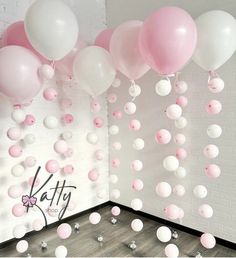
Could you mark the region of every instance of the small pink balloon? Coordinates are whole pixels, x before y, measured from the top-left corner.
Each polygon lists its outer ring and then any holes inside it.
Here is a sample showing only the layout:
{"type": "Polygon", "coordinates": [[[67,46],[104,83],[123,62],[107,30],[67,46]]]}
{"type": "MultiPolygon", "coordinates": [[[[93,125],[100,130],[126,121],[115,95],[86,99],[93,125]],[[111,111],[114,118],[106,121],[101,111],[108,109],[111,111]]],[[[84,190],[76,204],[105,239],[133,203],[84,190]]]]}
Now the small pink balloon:
{"type": "Polygon", "coordinates": [[[187,106],[188,104],[188,99],[184,96],[179,96],[176,100],[176,104],[182,107],[182,108],[187,106]]]}
{"type": "Polygon", "coordinates": [[[55,74],[55,72],[52,66],[47,64],[43,64],[39,69],[39,73],[40,77],[44,80],[49,80],[53,78],[55,74]]]}
{"type": "Polygon", "coordinates": [[[14,145],[10,146],[10,147],[8,151],[9,155],[14,158],[20,157],[22,155],[23,151],[21,147],[22,146],[17,145],[14,145]]]}
{"type": "Polygon", "coordinates": [[[112,114],[114,118],[119,119],[121,119],[123,116],[123,114],[121,110],[115,110],[112,114]]]}
{"type": "Polygon", "coordinates": [[[31,156],[27,156],[29,157],[26,157],[24,161],[24,165],[27,167],[31,167],[35,166],[37,161],[35,157],[31,156]]]}
{"type": "Polygon", "coordinates": [[[156,142],[160,144],[167,144],[169,143],[171,139],[171,135],[169,131],[165,129],[162,129],[158,131],[155,136],[156,142]]]}
{"type": "Polygon", "coordinates": [[[64,153],[63,154],[64,156],[68,158],[73,156],[74,152],[72,148],[68,148],[68,150],[64,153]]]}
{"type": "Polygon", "coordinates": [[[16,198],[20,197],[23,193],[23,191],[24,191],[22,187],[18,185],[13,185],[9,187],[8,190],[8,196],[15,199],[16,198]]]}
{"type": "Polygon", "coordinates": [[[199,215],[200,215],[205,218],[211,218],[213,215],[213,210],[211,206],[207,204],[204,204],[200,206],[198,210],[199,215]]]}
{"type": "MultiPolygon", "coordinates": [[[[34,177],[30,177],[28,181],[29,186],[32,186],[33,184],[34,177]]],[[[34,186],[37,187],[40,183],[40,179],[38,178],[37,177],[34,183],[34,186]]]]}
{"type": "Polygon", "coordinates": [[[115,103],[117,100],[117,95],[113,93],[108,94],[108,95],[107,99],[108,97],[108,102],[111,103],[115,103]]]}
{"type": "Polygon", "coordinates": [[[110,40],[114,30],[110,28],[106,29],[99,33],[95,40],[95,45],[101,47],[105,49],[109,52],[110,50],[110,40]]]}
{"type": "Polygon", "coordinates": [[[176,185],[173,189],[173,191],[176,195],[181,197],[182,196],[185,194],[185,189],[183,185],[177,184],[179,185],[176,185]]]}
{"type": "Polygon", "coordinates": [[[130,121],[129,124],[129,129],[133,131],[139,131],[141,127],[141,124],[139,120],[134,119],[130,121]]]}
{"type": "Polygon", "coordinates": [[[137,191],[141,191],[143,189],[144,185],[142,180],[140,179],[135,179],[132,183],[132,188],[137,191]]]}
{"type": "Polygon", "coordinates": [[[174,88],[176,92],[176,93],[181,94],[185,93],[187,91],[188,87],[187,83],[184,81],[177,81],[175,84],[174,88]]]}
{"type": "Polygon", "coordinates": [[[54,88],[46,88],[43,92],[43,96],[45,100],[50,101],[55,101],[57,99],[58,93],[54,88]]]}
{"type": "Polygon", "coordinates": [[[143,169],[143,165],[142,161],[138,160],[133,160],[131,163],[131,169],[135,171],[141,171],[143,169]]]}
{"type": "Polygon", "coordinates": [[[12,208],[12,214],[16,217],[20,217],[24,215],[25,213],[26,215],[26,207],[22,205],[24,204],[20,203],[17,203],[19,204],[15,204],[12,208]]]}
{"type": "Polygon", "coordinates": [[[214,164],[210,164],[206,166],[205,169],[205,174],[210,178],[216,178],[220,176],[221,172],[221,171],[220,167],[214,164]]]}
{"type": "Polygon", "coordinates": [[[68,174],[66,175],[71,174],[74,172],[74,168],[73,165],[67,165],[63,167],[63,170],[64,174],[68,174]]]}
{"type": "Polygon", "coordinates": [[[45,167],[46,171],[49,173],[56,173],[60,168],[60,167],[59,163],[55,160],[50,160],[46,162],[45,167]]]}
{"type": "Polygon", "coordinates": [[[183,209],[181,208],[179,208],[179,219],[183,219],[185,214],[183,209]]]}
{"type": "Polygon", "coordinates": [[[35,124],[36,118],[31,114],[27,114],[23,123],[25,124],[23,125],[30,126],[31,126],[35,124]]]}
{"type": "Polygon", "coordinates": [[[178,148],[176,151],[176,156],[179,160],[183,160],[187,158],[187,151],[183,148],[178,148]]]}
{"type": "Polygon", "coordinates": [[[105,156],[104,151],[102,150],[97,150],[95,153],[95,158],[100,161],[101,160],[103,160],[105,156]]]}
{"type": "Polygon", "coordinates": [[[119,216],[121,211],[119,207],[118,206],[114,206],[113,208],[112,206],[111,212],[113,216],[119,216]]]}
{"type": "Polygon", "coordinates": [[[94,118],[93,122],[95,127],[98,128],[99,128],[103,127],[104,123],[104,120],[102,118],[98,117],[97,117],[95,118],[94,118]]]}
{"type": "Polygon", "coordinates": [[[59,154],[64,154],[68,149],[68,143],[67,145],[66,141],[62,140],[59,140],[55,142],[54,147],[55,152],[57,152],[59,154]]]}
{"type": "Polygon", "coordinates": [[[179,145],[183,145],[185,143],[186,139],[186,137],[182,134],[176,134],[174,138],[174,140],[175,144],[179,145]]]}
{"type": "Polygon", "coordinates": [[[213,115],[220,113],[222,109],[222,104],[217,100],[212,100],[207,104],[206,109],[207,113],[213,115]]]}
{"type": "Polygon", "coordinates": [[[200,240],[201,243],[205,248],[210,249],[214,248],[216,244],[216,242],[215,238],[212,234],[208,233],[205,233],[201,235],[200,240]]]}
{"type": "Polygon", "coordinates": [[[8,129],[7,134],[8,138],[14,141],[15,141],[19,140],[21,136],[21,132],[20,128],[16,127],[12,127],[8,129]]]}
{"type": "Polygon", "coordinates": [[[136,107],[135,103],[131,102],[127,102],[124,106],[124,110],[126,114],[131,115],[135,113],[136,111],[136,107]]]}
{"type": "Polygon", "coordinates": [[[175,220],[179,218],[179,207],[173,204],[171,204],[167,206],[164,210],[165,214],[168,219],[175,220]]]}
{"type": "Polygon", "coordinates": [[[62,223],[62,224],[58,226],[57,231],[57,235],[58,235],[60,239],[65,239],[69,238],[72,232],[72,230],[71,226],[67,223],[62,223]]]}
{"type": "Polygon", "coordinates": [[[179,251],[178,247],[174,244],[168,244],[165,248],[165,255],[169,258],[177,258],[179,255],[179,251]]]}
{"type": "Polygon", "coordinates": [[[113,168],[118,168],[120,165],[120,160],[116,158],[114,159],[112,159],[111,164],[113,168]]]}
{"type": "Polygon", "coordinates": [[[62,110],[66,110],[71,108],[72,106],[72,99],[68,98],[62,98],[60,102],[60,107],[61,105],[62,110]]]}
{"type": "Polygon", "coordinates": [[[101,110],[101,106],[99,102],[96,100],[92,100],[90,104],[90,108],[91,112],[94,112],[95,113],[100,111],[101,110]]]}
{"type": "Polygon", "coordinates": [[[92,169],[94,170],[89,171],[88,176],[89,180],[93,181],[93,182],[98,180],[99,176],[99,174],[97,170],[96,169],[92,169]]]}
{"type": "Polygon", "coordinates": [[[74,118],[72,114],[66,114],[62,116],[62,122],[66,124],[71,124],[74,120],[74,118]]]}
{"type": "Polygon", "coordinates": [[[44,226],[45,225],[43,220],[41,219],[35,219],[32,224],[32,228],[36,231],[40,231],[44,226]]]}

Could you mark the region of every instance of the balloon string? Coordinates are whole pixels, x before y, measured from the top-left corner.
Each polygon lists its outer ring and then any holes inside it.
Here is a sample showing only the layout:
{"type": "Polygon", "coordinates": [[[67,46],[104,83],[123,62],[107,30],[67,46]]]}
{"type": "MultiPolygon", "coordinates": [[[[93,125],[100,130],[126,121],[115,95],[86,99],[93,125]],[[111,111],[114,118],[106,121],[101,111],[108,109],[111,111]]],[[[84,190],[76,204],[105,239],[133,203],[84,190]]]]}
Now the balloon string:
{"type": "Polygon", "coordinates": [[[50,64],[53,69],[55,69],[55,61],[53,59],[50,64]]]}
{"type": "Polygon", "coordinates": [[[208,84],[210,80],[214,78],[218,78],[220,76],[215,72],[217,71],[211,70],[208,72],[208,84]]]}
{"type": "MultiPolygon", "coordinates": [[[[134,80],[131,80],[131,88],[132,86],[134,93],[136,89],[135,86],[136,84],[134,80]]],[[[132,102],[135,101],[136,97],[135,95],[132,99],[132,102]]]]}

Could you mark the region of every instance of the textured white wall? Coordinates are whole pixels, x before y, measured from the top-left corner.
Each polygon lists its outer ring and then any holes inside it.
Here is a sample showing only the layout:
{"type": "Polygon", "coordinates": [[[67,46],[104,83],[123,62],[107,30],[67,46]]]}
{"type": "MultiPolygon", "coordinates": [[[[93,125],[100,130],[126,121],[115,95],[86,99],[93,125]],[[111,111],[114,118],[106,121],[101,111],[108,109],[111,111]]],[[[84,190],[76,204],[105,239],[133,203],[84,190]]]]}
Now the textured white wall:
{"type": "MultiPolygon", "coordinates": [[[[218,71],[225,83],[225,90],[219,95],[210,94],[207,88],[207,74],[192,62],[185,67],[180,77],[188,83],[189,89],[185,95],[189,98],[189,105],[184,110],[184,115],[188,120],[188,126],[182,130],[176,129],[173,122],[166,118],[164,111],[167,106],[175,102],[177,94],[173,92],[168,97],[161,97],[155,94],[154,85],[160,79],[156,73],[150,72],[137,82],[142,88],[142,95],[135,100],[137,107],[137,113],[131,116],[124,114],[124,118],[116,121],[112,116],[112,112],[117,109],[123,110],[124,103],[131,100],[128,94],[129,81],[122,76],[122,87],[110,90],[118,95],[117,103],[109,105],[110,124],[116,124],[121,128],[118,135],[110,137],[110,159],[119,158],[122,163],[118,169],[110,168],[111,174],[116,174],[119,178],[118,184],[110,184],[110,190],[118,189],[122,192],[119,199],[112,198],[112,200],[128,206],[133,198],[140,198],[143,202],[143,211],[159,217],[164,217],[163,208],[172,203],[184,208],[185,214],[182,224],[191,228],[212,233],[216,236],[236,243],[236,218],[235,214],[236,202],[235,188],[236,178],[235,170],[236,166],[235,159],[236,120],[235,115],[236,106],[235,69],[236,62],[235,55],[218,71]],[[161,164],[165,156],[175,154],[176,145],[172,142],[165,146],[157,145],[154,139],[155,132],[162,128],[169,129],[173,135],[178,132],[183,132],[187,139],[185,146],[189,154],[188,158],[180,164],[187,169],[187,177],[183,179],[176,178],[173,173],[165,171],[161,164]],[[218,179],[210,180],[204,175],[204,167],[209,161],[203,155],[202,150],[208,143],[213,143],[219,146],[220,156],[213,161],[221,167],[222,174],[218,179]],[[155,190],[156,186],[159,181],[168,181],[173,187],[177,184],[183,184],[186,189],[185,197],[177,197],[172,194],[169,198],[163,199],[157,196],[155,190]],[[217,98],[223,103],[223,110],[219,115],[210,117],[205,111],[205,106],[208,100],[217,98]],[[209,138],[206,133],[206,127],[212,123],[221,124],[223,131],[222,137],[214,140],[209,138]],[[199,206],[204,203],[211,205],[215,213],[211,219],[205,219],[199,216],[197,211],[199,206]],[[195,198],[192,192],[194,185],[203,184],[208,188],[208,197],[202,200],[195,198]],[[139,119],[143,125],[139,132],[131,132],[128,128],[129,121],[134,118],[139,119]],[[132,147],[132,141],[139,136],[145,140],[145,148],[141,151],[135,151],[132,147]],[[131,187],[132,179],[139,178],[144,181],[144,189],[140,192],[133,191],[131,187]],[[130,168],[130,162],[135,159],[140,159],[144,165],[142,172],[133,172],[130,168]],[[113,141],[120,141],[122,145],[122,150],[118,151],[113,150],[112,145],[113,141]]],[[[175,0],[162,1],[150,0],[121,0],[117,1],[107,0],[107,17],[108,27],[115,27],[125,21],[135,19],[143,20],[152,12],[162,6],[172,5],[181,7],[188,11],[195,18],[206,11],[216,9],[225,10],[236,17],[235,1],[231,0],[223,1],[219,0],[201,1],[175,0]]]]}
{"type": "MultiPolygon", "coordinates": [[[[52,130],[46,129],[43,125],[43,118],[47,115],[55,115],[59,120],[64,112],[61,111],[58,103],[44,102],[41,91],[31,106],[25,109],[26,113],[31,113],[35,115],[36,119],[36,124],[28,128],[22,128],[22,137],[28,133],[33,133],[36,137],[36,142],[32,145],[27,146],[24,150],[22,157],[14,159],[8,156],[8,147],[14,143],[7,138],[6,132],[9,127],[17,125],[9,118],[12,110],[10,105],[4,97],[0,96],[0,204],[0,226],[1,230],[0,235],[0,242],[4,241],[13,237],[12,232],[15,225],[24,224],[27,228],[27,230],[31,230],[32,221],[37,218],[42,218],[40,212],[34,209],[30,211],[27,215],[20,218],[14,217],[11,213],[11,209],[14,204],[20,202],[20,198],[12,199],[8,197],[7,193],[9,185],[21,185],[25,189],[24,194],[29,194],[29,187],[26,182],[35,173],[37,166],[42,166],[39,177],[42,184],[49,175],[43,167],[48,159],[57,159],[62,167],[67,164],[72,164],[75,168],[75,173],[69,176],[63,176],[60,172],[56,173],[51,181],[46,188],[54,187],[57,180],[67,180],[67,184],[76,185],[77,189],[72,192],[72,200],[76,205],[74,210],[66,212],[65,216],[69,216],[109,200],[108,178],[108,153],[107,148],[108,144],[107,125],[107,108],[105,97],[100,97],[99,100],[102,107],[101,111],[97,113],[90,113],[90,99],[87,94],[75,88],[70,88],[65,85],[57,86],[53,81],[43,87],[52,86],[59,90],[59,99],[63,96],[72,98],[73,104],[72,108],[66,112],[74,114],[75,122],[71,125],[65,126],[61,124],[59,128],[52,130]],[[74,149],[74,154],[72,158],[62,158],[53,151],[53,144],[65,130],[70,130],[73,134],[72,139],[68,141],[69,146],[74,149]],[[37,164],[34,168],[26,170],[23,176],[16,178],[11,175],[11,167],[22,162],[29,155],[35,156],[37,160],[37,164]],[[86,136],[88,132],[96,132],[99,137],[99,142],[93,146],[87,143],[86,136]],[[90,182],[88,178],[88,171],[94,168],[98,168],[100,175],[98,181],[94,183],[90,182]],[[93,117],[98,116],[103,118],[105,122],[104,128],[99,129],[95,129],[93,125],[93,117]],[[105,159],[99,162],[94,159],[94,152],[98,149],[102,149],[105,154],[105,159]]],[[[96,34],[105,28],[105,5],[104,1],[82,1],[67,1],[76,12],[80,26],[81,35],[86,41],[91,42],[95,38],[96,34]]],[[[7,1],[0,0],[0,30],[3,31],[7,25],[15,21],[22,19],[27,8],[32,1],[22,0],[7,1]]],[[[58,218],[48,216],[49,223],[56,221],[58,218]]],[[[48,205],[44,202],[41,206],[44,211],[48,205]]]]}

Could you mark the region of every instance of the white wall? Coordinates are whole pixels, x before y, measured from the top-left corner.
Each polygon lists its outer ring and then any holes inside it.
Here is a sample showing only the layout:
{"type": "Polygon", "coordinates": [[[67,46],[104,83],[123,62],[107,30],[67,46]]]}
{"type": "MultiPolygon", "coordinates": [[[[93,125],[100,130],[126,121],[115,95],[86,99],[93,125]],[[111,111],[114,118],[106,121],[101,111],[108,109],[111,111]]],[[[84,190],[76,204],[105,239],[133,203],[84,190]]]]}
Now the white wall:
{"type": "MultiPolygon", "coordinates": [[[[68,87],[63,84],[57,86],[53,81],[43,87],[54,86],[59,92],[59,100],[64,96],[72,98],[73,106],[66,112],[74,114],[75,122],[71,125],[66,125],[60,124],[60,128],[51,130],[47,129],[43,126],[43,120],[46,115],[55,115],[59,120],[65,112],[60,109],[58,102],[53,103],[45,101],[42,96],[42,92],[36,97],[32,105],[24,110],[27,113],[32,113],[36,118],[36,124],[28,128],[22,128],[22,137],[28,133],[33,133],[36,137],[36,142],[32,145],[27,146],[21,158],[11,158],[8,154],[8,147],[14,143],[7,138],[6,132],[9,127],[17,125],[10,118],[12,109],[10,105],[4,97],[0,96],[0,204],[0,243],[13,237],[12,231],[16,225],[22,224],[26,226],[27,230],[31,230],[31,226],[34,219],[43,217],[37,209],[30,210],[27,215],[19,218],[14,217],[11,213],[12,206],[16,203],[21,202],[20,198],[14,199],[9,198],[7,192],[10,185],[21,185],[24,189],[24,194],[29,194],[30,189],[26,182],[28,181],[29,177],[34,176],[37,166],[42,166],[39,177],[42,184],[49,175],[44,168],[47,159],[57,159],[62,167],[67,164],[72,164],[75,168],[75,173],[66,177],[59,172],[55,173],[51,183],[46,186],[46,190],[55,185],[56,181],[66,179],[68,184],[74,185],[78,188],[72,192],[72,200],[76,205],[75,209],[70,211],[66,212],[65,216],[69,216],[109,200],[108,178],[108,152],[107,148],[108,144],[107,125],[107,106],[104,96],[98,99],[102,107],[101,112],[95,113],[90,113],[90,99],[87,94],[77,89],[68,87]],[[62,158],[54,152],[53,147],[54,143],[65,130],[70,130],[73,134],[72,139],[68,141],[69,146],[73,148],[74,154],[72,158],[62,158]],[[28,155],[33,155],[37,160],[37,165],[31,169],[27,169],[22,177],[16,178],[11,175],[11,167],[22,162],[28,155]],[[86,136],[88,132],[96,132],[99,137],[99,142],[93,146],[86,142],[86,136]],[[98,168],[100,175],[98,181],[94,183],[90,182],[88,178],[88,171],[94,168],[98,168]],[[102,129],[95,129],[93,125],[93,118],[97,116],[104,118],[105,124],[102,129]],[[102,161],[96,161],[94,158],[94,152],[98,149],[103,149],[106,158],[102,161]]],[[[104,1],[82,1],[67,1],[76,12],[80,26],[81,35],[86,41],[91,42],[99,32],[105,28],[105,5],[104,1]]],[[[23,19],[25,11],[32,1],[20,0],[9,1],[0,0],[0,18],[1,16],[0,31],[2,32],[8,24],[18,20],[23,19]]],[[[44,211],[50,205],[45,202],[40,205],[44,211]]],[[[48,216],[49,223],[56,221],[58,218],[48,216]]]]}
{"type": "MultiPolygon", "coordinates": [[[[122,164],[116,169],[110,167],[111,173],[119,177],[118,183],[109,185],[111,189],[118,189],[122,192],[120,198],[112,200],[128,206],[133,198],[139,198],[144,201],[143,211],[164,218],[164,207],[172,203],[184,208],[185,214],[182,224],[191,228],[212,233],[216,236],[236,243],[236,218],[235,214],[236,200],[235,190],[236,176],[235,170],[236,166],[235,156],[236,122],[235,113],[236,107],[235,68],[236,62],[235,55],[218,71],[225,83],[225,90],[219,95],[210,94],[207,88],[207,74],[196,65],[192,63],[188,64],[182,72],[180,78],[188,83],[189,89],[186,94],[190,103],[184,111],[184,115],[188,120],[188,126],[182,130],[176,129],[172,121],[167,118],[164,111],[167,106],[175,102],[177,94],[173,92],[167,97],[161,97],[155,94],[154,85],[160,79],[156,73],[150,72],[137,82],[142,88],[142,95],[135,100],[137,107],[136,114],[129,116],[125,114],[123,119],[115,120],[112,116],[112,112],[117,109],[123,110],[124,104],[132,99],[128,94],[129,81],[122,76],[122,87],[110,90],[118,95],[118,101],[114,104],[109,104],[110,124],[117,124],[120,128],[120,134],[110,137],[110,159],[119,158],[122,164]],[[162,166],[162,160],[168,155],[175,154],[176,145],[172,142],[166,146],[157,145],[154,139],[155,132],[162,128],[169,129],[173,135],[181,131],[186,135],[187,141],[184,146],[189,154],[187,159],[180,164],[187,169],[187,177],[181,180],[175,177],[173,173],[165,171],[162,166]],[[209,161],[203,155],[202,150],[209,142],[218,145],[220,152],[219,157],[213,161],[221,167],[222,174],[218,179],[210,180],[204,175],[204,167],[209,161]],[[156,186],[159,181],[168,181],[173,187],[177,184],[183,184],[186,189],[185,197],[177,197],[172,194],[169,198],[163,199],[157,196],[155,190],[156,186]],[[207,101],[214,98],[219,99],[223,105],[223,111],[217,116],[209,117],[204,110],[207,101]],[[208,138],[205,128],[212,123],[221,124],[223,131],[222,137],[216,140],[208,138]],[[199,216],[197,212],[199,205],[207,202],[214,210],[213,218],[205,219],[199,216]],[[208,195],[206,199],[200,200],[195,198],[192,192],[194,185],[203,184],[208,188],[208,195]],[[131,132],[128,128],[128,121],[134,118],[139,119],[143,125],[139,132],[131,132]],[[132,142],[137,136],[145,139],[145,148],[138,152],[132,149],[132,142]],[[130,162],[135,159],[139,159],[145,164],[142,172],[133,172],[130,168],[130,162]],[[131,187],[132,179],[139,178],[144,181],[144,189],[140,192],[134,192],[131,187]],[[122,151],[113,150],[112,145],[113,141],[120,141],[122,145],[122,151]]],[[[117,1],[107,0],[107,15],[108,27],[115,27],[125,21],[135,19],[143,20],[155,10],[162,6],[172,5],[182,7],[195,18],[206,11],[216,9],[225,10],[236,17],[235,1],[231,0],[222,1],[218,0],[200,1],[178,0],[164,0],[121,0],[117,1]]]]}

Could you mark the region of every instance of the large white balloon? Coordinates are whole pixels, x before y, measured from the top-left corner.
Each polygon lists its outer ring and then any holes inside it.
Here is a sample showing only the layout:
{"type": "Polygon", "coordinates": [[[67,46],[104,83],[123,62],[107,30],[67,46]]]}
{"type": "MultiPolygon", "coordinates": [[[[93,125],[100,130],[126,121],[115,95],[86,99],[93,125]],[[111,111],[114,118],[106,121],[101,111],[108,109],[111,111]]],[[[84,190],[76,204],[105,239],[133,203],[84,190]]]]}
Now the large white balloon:
{"type": "Polygon", "coordinates": [[[92,96],[95,97],[105,92],[112,84],[115,78],[116,72],[112,60],[111,56],[108,51],[102,48],[95,46],[90,46],[83,49],[76,55],[74,63],[73,70],[74,75],[78,81],[78,86],[92,96]]]}
{"type": "Polygon", "coordinates": [[[45,57],[50,60],[59,60],[66,56],[73,48],[77,42],[79,29],[76,17],[72,11],[63,1],[57,0],[41,0],[39,1],[35,1],[29,8],[26,14],[24,23],[25,25],[25,30],[28,38],[33,47],[41,54],[45,57]]]}
{"type": "Polygon", "coordinates": [[[234,53],[236,49],[236,21],[234,17],[228,13],[224,11],[217,10],[213,10],[203,14],[199,16],[196,20],[197,31],[198,35],[198,39],[196,49],[193,58],[194,62],[204,69],[208,71],[215,70],[225,63],[234,53]]]}
{"type": "Polygon", "coordinates": [[[162,226],[158,228],[156,234],[158,239],[162,242],[167,242],[171,240],[172,235],[171,231],[168,227],[164,226],[162,226]]]}
{"type": "Polygon", "coordinates": [[[68,252],[66,247],[62,245],[58,246],[55,250],[55,257],[60,258],[65,258],[67,256],[67,252],[68,252]]]}

